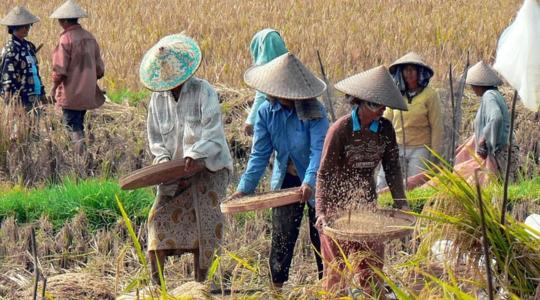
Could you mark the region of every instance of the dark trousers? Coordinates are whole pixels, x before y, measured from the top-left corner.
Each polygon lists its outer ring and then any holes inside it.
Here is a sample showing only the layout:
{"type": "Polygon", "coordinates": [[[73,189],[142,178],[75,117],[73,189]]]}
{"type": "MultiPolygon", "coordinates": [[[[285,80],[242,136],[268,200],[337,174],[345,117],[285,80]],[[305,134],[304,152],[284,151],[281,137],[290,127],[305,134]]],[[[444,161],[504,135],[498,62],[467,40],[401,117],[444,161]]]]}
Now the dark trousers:
{"type": "Polygon", "coordinates": [[[83,132],[84,130],[84,120],[86,112],[86,110],[78,111],[79,110],[63,109],[63,117],[66,128],[67,127],[70,132],[83,132]]]}
{"type": "MultiPolygon", "coordinates": [[[[272,240],[270,256],[270,269],[273,283],[283,283],[288,280],[289,272],[294,250],[294,247],[299,234],[299,231],[306,203],[297,203],[289,205],[275,208],[272,209],[272,240]]],[[[323,278],[322,277],[323,266],[321,257],[319,256],[321,245],[318,231],[315,227],[316,218],[315,209],[308,205],[309,227],[310,238],[315,250],[314,249],[317,266],[319,279],[323,278]]],[[[284,181],[282,185],[282,189],[301,186],[302,181],[296,176],[286,174],[284,181]]]]}

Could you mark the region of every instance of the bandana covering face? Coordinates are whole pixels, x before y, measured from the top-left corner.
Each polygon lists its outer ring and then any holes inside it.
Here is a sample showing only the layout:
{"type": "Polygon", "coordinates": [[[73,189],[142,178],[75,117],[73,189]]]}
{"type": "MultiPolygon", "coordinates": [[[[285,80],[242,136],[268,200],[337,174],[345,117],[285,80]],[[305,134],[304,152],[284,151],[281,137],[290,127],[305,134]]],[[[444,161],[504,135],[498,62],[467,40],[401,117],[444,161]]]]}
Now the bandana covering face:
{"type": "MultiPolygon", "coordinates": [[[[412,65],[417,68],[418,78],[418,84],[421,88],[421,90],[428,86],[430,80],[433,74],[430,70],[424,67],[416,65],[412,65]]],[[[398,65],[395,70],[395,72],[391,75],[394,81],[398,87],[402,95],[406,95],[407,91],[405,82],[403,78],[403,70],[406,65],[398,65]]],[[[411,98],[415,96],[417,93],[415,93],[411,98]]]]}

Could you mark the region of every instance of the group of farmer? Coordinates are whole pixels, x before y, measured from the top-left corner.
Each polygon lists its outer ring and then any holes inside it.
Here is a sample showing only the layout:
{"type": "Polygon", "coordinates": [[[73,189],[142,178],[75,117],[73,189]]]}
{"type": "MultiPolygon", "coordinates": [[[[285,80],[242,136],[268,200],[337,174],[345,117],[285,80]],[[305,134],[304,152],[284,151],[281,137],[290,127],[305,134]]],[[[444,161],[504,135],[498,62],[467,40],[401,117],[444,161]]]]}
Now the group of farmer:
{"type": "Polygon", "coordinates": [[[84,118],[87,110],[98,108],[104,103],[105,97],[96,82],[104,76],[104,63],[101,57],[99,45],[91,33],[82,28],[77,20],[87,17],[87,13],[74,1],[68,0],[54,11],[50,18],[58,20],[58,24],[62,28],[57,45],[52,56],[52,79],[53,85],[48,98],[40,75],[37,54],[41,47],[36,47],[28,38],[31,27],[41,19],[34,15],[22,6],[15,7],[1,20],[0,24],[7,26],[10,36],[0,55],[0,94],[6,104],[20,104],[26,111],[39,115],[42,105],[54,103],[62,109],[64,123],[71,135],[75,153],[82,156],[84,152],[84,118]]]}
{"type": "MultiPolygon", "coordinates": [[[[272,29],[264,29],[253,36],[250,49],[254,65],[245,72],[244,81],[257,92],[244,129],[246,134],[254,136],[248,163],[235,191],[227,200],[232,200],[254,193],[272,158],[271,190],[297,187],[301,196],[301,202],[272,208],[272,238],[269,265],[273,287],[279,290],[287,280],[301,222],[306,210],[309,220],[309,234],[314,249],[319,278],[327,290],[343,290],[343,254],[351,257],[360,252],[373,253],[356,265],[355,278],[367,294],[376,281],[371,270],[373,266],[381,267],[384,250],[383,243],[360,243],[334,240],[324,234],[323,226],[346,210],[359,209],[376,201],[378,188],[388,187],[397,209],[408,209],[403,176],[414,176],[424,171],[424,162],[431,159],[430,148],[437,152],[442,150],[443,125],[440,98],[428,84],[434,72],[417,53],[408,53],[389,67],[379,66],[344,79],[334,86],[351,106],[350,112],[330,125],[325,107],[317,99],[327,88],[325,82],[317,77],[294,54],[289,52],[279,32],[272,29]]],[[[157,199],[150,213],[148,225],[149,235],[148,246],[156,282],[166,256],[190,252],[195,254],[195,272],[197,280],[203,280],[223,235],[224,228],[219,205],[225,196],[233,163],[225,137],[217,94],[208,82],[193,76],[201,62],[202,55],[196,41],[182,34],[166,36],[148,51],[141,62],[140,79],[147,88],[153,91],[149,107],[148,130],[151,151],[155,156],[155,163],[179,159],[185,160],[186,169],[204,165],[205,173],[170,184],[158,186],[157,199]]],[[[497,87],[502,82],[490,67],[481,62],[470,69],[468,82],[482,99],[476,122],[477,158],[500,157],[507,142],[509,126],[508,109],[497,87]]]]}
{"type": "MultiPolygon", "coordinates": [[[[424,162],[432,159],[430,150],[442,152],[443,124],[440,99],[429,83],[435,71],[417,54],[410,52],[387,67],[379,66],[346,78],[335,85],[350,105],[349,113],[330,125],[326,109],[317,99],[329,87],[288,50],[280,33],[272,29],[265,29],[255,34],[249,47],[254,65],[245,72],[244,81],[256,91],[244,132],[253,136],[252,147],[247,166],[230,200],[254,193],[273,156],[272,191],[298,186],[302,202],[272,209],[272,240],[269,264],[273,286],[279,290],[288,279],[290,266],[304,211],[308,213],[310,237],[314,248],[319,278],[326,289],[341,290],[344,286],[340,275],[343,268],[342,253],[350,257],[359,252],[374,253],[356,266],[356,280],[368,293],[374,280],[369,266],[381,266],[384,244],[335,241],[324,234],[324,226],[345,210],[358,209],[377,200],[377,192],[387,186],[398,209],[408,209],[405,193],[404,179],[425,171],[424,162]]],[[[154,155],[154,164],[184,159],[186,170],[204,167],[197,175],[158,186],[156,200],[148,216],[148,248],[154,280],[159,281],[158,271],[162,269],[167,256],[194,253],[196,280],[203,281],[223,238],[224,220],[219,204],[225,199],[233,164],[225,135],[218,96],[214,88],[205,80],[193,76],[202,62],[202,51],[193,39],[183,34],[165,36],[146,52],[140,66],[140,80],[152,93],[149,105],[147,127],[150,152],[154,155]]],[[[103,96],[95,82],[105,74],[96,40],[78,24],[77,19],[87,15],[74,1],[69,0],[50,17],[58,19],[64,30],[53,56],[53,97],[64,110],[66,125],[75,133],[82,134],[84,111],[103,104],[103,96]]],[[[36,48],[26,40],[30,26],[39,20],[22,7],[16,7],[2,21],[13,36],[4,49],[2,69],[2,92],[8,101],[16,95],[27,109],[31,110],[45,95],[37,67],[36,48]]],[[[494,158],[501,173],[505,161],[509,127],[509,113],[504,99],[496,87],[503,83],[490,66],[480,62],[469,70],[467,82],[482,100],[475,121],[475,157],[482,159],[494,158]]]]}

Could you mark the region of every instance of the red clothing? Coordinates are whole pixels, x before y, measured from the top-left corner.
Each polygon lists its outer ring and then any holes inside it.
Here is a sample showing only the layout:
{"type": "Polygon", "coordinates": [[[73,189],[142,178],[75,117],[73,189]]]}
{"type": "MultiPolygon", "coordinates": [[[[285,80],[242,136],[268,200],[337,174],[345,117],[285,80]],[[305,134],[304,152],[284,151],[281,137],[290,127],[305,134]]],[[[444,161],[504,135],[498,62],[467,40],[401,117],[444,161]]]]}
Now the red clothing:
{"type": "Polygon", "coordinates": [[[380,118],[378,132],[373,132],[365,128],[357,132],[353,132],[351,115],[341,118],[332,125],[327,134],[323,149],[317,181],[316,194],[316,203],[317,215],[330,215],[338,213],[340,209],[354,209],[368,202],[373,202],[377,197],[374,175],[375,169],[381,162],[386,175],[388,184],[394,199],[405,199],[405,195],[399,158],[399,152],[393,127],[389,120],[380,118]]]}
{"type": "Polygon", "coordinates": [[[59,85],[56,91],[55,97],[57,101],[57,105],[65,109],[78,110],[85,110],[98,108],[104,103],[105,99],[103,93],[97,85],[97,80],[104,76],[104,65],[100,53],[99,45],[93,35],[77,24],[69,27],[61,34],[59,42],[53,53],[53,82],[59,85]]]}
{"type": "Polygon", "coordinates": [[[365,292],[371,293],[370,286],[372,282],[379,282],[376,274],[372,271],[372,267],[382,270],[384,258],[384,245],[381,243],[368,243],[364,244],[356,242],[338,241],[339,245],[330,237],[320,233],[321,247],[321,253],[324,265],[323,272],[323,288],[328,291],[339,292],[349,285],[347,277],[353,274],[355,282],[361,285],[365,292]],[[347,270],[340,248],[351,264],[352,270],[347,270]]]}
{"type": "MultiPolygon", "coordinates": [[[[394,199],[405,199],[405,195],[399,158],[399,152],[395,134],[392,124],[385,118],[380,118],[377,132],[372,132],[368,127],[354,133],[351,115],[342,118],[332,125],[327,134],[323,149],[316,190],[316,204],[317,216],[325,216],[327,221],[339,214],[350,209],[356,209],[377,199],[374,177],[375,169],[381,161],[387,177],[388,184],[394,199]]],[[[356,262],[352,271],[358,283],[362,285],[365,290],[369,290],[369,278],[374,275],[368,265],[381,268],[384,251],[384,245],[380,243],[361,244],[357,242],[341,241],[335,241],[320,232],[321,250],[324,266],[324,289],[329,290],[340,290],[345,286],[341,274],[345,269],[342,255],[335,242],[337,242],[347,258],[356,262]],[[361,255],[371,249],[375,254],[359,260],[351,259],[357,254],[361,255]]]]}

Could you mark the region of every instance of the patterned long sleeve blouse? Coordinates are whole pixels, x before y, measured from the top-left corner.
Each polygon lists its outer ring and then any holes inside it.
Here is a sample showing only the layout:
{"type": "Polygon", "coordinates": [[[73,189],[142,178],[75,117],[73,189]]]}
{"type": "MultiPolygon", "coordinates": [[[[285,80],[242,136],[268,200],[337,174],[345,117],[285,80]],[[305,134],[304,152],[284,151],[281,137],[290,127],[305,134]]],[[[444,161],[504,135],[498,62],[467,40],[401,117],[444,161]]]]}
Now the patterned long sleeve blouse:
{"type": "Polygon", "coordinates": [[[21,40],[12,35],[2,50],[2,57],[0,73],[2,77],[1,80],[1,86],[2,94],[10,93],[13,96],[20,96],[22,102],[25,106],[32,105],[31,101],[37,99],[30,96],[44,96],[45,92],[39,72],[39,67],[36,55],[36,48],[34,44],[26,40],[21,40]]]}

